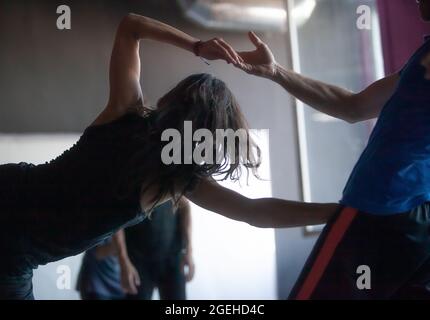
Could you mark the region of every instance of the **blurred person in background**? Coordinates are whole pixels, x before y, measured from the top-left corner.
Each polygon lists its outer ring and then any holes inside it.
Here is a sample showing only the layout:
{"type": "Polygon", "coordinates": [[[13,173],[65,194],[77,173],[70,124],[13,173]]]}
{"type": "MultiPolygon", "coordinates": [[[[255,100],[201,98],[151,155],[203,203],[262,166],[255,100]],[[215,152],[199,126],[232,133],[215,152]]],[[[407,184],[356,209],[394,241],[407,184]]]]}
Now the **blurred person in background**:
{"type": "Polygon", "coordinates": [[[183,198],[175,209],[173,202],[169,201],[155,208],[152,216],[141,223],[123,230],[125,236],[120,238],[125,240],[120,245],[121,276],[122,286],[128,294],[126,298],[136,300],[150,300],[156,287],[161,300],[186,300],[186,282],[193,280],[195,268],[192,250],[191,233],[191,215],[189,202],[183,198]]]}
{"type": "Polygon", "coordinates": [[[79,292],[82,300],[122,300],[126,296],[121,286],[120,277],[120,266],[118,258],[118,250],[112,238],[109,238],[101,244],[86,251],[83,258],[82,263],[77,282],[77,289],[79,292]]]}
{"type": "Polygon", "coordinates": [[[160,299],[165,300],[186,300],[186,282],[193,279],[195,268],[192,254],[191,235],[191,215],[189,202],[183,198],[175,209],[173,202],[169,201],[155,208],[150,219],[146,219],[137,225],[125,229],[114,235],[113,239],[106,240],[104,244],[95,247],[87,251],[84,256],[78,280],[77,288],[83,300],[119,300],[123,299],[140,300],[150,300],[153,294],[154,289],[158,288],[160,299]]]}

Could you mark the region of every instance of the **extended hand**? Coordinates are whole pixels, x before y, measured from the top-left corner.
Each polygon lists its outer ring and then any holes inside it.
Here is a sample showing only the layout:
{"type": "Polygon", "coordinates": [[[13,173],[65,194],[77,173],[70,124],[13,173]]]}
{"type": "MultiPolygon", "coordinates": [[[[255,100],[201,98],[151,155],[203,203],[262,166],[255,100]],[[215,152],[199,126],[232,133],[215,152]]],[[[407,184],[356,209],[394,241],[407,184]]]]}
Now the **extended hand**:
{"type": "Polygon", "coordinates": [[[261,77],[270,78],[274,76],[276,72],[276,61],[273,54],[268,46],[253,32],[249,32],[248,35],[251,41],[257,49],[253,50],[255,51],[239,52],[239,56],[244,60],[236,66],[246,72],[261,77]]]}

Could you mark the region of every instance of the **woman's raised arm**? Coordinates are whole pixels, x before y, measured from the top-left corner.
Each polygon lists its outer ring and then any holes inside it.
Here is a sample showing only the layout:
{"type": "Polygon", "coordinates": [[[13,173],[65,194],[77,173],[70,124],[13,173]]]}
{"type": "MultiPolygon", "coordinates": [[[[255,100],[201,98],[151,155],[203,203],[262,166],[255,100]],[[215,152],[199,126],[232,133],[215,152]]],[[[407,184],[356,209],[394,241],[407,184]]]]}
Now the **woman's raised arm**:
{"type": "Polygon", "coordinates": [[[170,44],[191,52],[209,60],[224,60],[230,63],[237,63],[241,60],[235,50],[222,40],[217,38],[207,41],[201,41],[175,28],[156,20],[136,14],[129,14],[123,18],[118,28],[112,53],[110,67],[110,92],[108,108],[116,114],[120,114],[129,107],[137,104],[142,98],[142,93],[139,80],[140,78],[140,68],[139,45],[140,40],[149,39],[170,44]]]}
{"type": "Polygon", "coordinates": [[[326,223],[330,218],[339,208],[338,204],[328,204],[307,203],[270,198],[250,199],[241,195],[238,193],[223,187],[214,181],[205,180],[200,182],[195,191],[188,195],[187,198],[196,204],[206,209],[217,213],[232,219],[245,222],[256,227],[267,228],[286,228],[310,225],[316,225],[326,223]]]}

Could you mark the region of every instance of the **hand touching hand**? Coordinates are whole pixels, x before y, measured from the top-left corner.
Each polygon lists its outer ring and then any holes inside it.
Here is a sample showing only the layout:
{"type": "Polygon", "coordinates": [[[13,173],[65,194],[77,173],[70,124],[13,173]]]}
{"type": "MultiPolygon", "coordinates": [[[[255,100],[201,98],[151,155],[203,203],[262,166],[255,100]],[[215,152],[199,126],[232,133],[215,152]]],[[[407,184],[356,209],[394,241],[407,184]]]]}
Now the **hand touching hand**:
{"type": "Polygon", "coordinates": [[[249,74],[267,78],[271,78],[275,76],[277,63],[276,62],[273,54],[268,46],[253,32],[249,32],[248,35],[251,41],[254,45],[256,49],[253,51],[239,52],[239,56],[244,60],[240,63],[236,66],[249,74]]]}
{"type": "Polygon", "coordinates": [[[218,59],[224,60],[228,63],[237,64],[243,61],[237,52],[228,44],[224,40],[220,38],[214,38],[214,39],[207,41],[198,42],[197,47],[198,55],[208,60],[220,60],[218,59]]]}

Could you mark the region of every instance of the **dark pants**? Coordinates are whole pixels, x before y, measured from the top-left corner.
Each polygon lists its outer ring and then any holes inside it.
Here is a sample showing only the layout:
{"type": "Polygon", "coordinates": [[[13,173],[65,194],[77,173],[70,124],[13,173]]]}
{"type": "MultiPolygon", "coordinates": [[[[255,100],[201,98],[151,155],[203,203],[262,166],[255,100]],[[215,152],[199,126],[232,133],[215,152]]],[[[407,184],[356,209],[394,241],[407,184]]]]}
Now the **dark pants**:
{"type": "Polygon", "coordinates": [[[186,283],[184,274],[181,265],[182,254],[176,254],[164,259],[150,260],[139,260],[131,258],[139,274],[141,282],[140,286],[138,288],[138,295],[128,295],[126,299],[133,300],[150,300],[152,296],[154,289],[158,288],[161,300],[186,300],[186,283]]]}
{"type": "Polygon", "coordinates": [[[306,300],[311,299],[319,300],[324,299],[430,299],[430,204],[426,203],[406,213],[385,216],[368,214],[351,208],[342,208],[326,226],[311,254],[291,294],[290,299],[306,300]],[[364,273],[360,266],[366,266],[370,272],[370,288],[364,288],[358,284],[364,273]]]}

